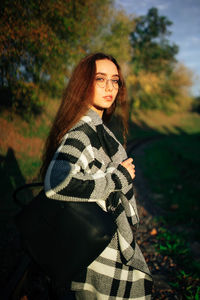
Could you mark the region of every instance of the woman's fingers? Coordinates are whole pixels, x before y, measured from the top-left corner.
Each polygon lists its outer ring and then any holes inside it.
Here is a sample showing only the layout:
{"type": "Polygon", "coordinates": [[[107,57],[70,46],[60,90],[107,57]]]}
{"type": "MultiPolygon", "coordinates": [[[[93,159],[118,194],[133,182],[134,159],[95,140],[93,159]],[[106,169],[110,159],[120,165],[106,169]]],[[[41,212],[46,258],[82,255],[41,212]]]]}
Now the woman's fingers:
{"type": "Polygon", "coordinates": [[[125,167],[133,166],[132,161],[133,163],[133,159],[132,158],[128,158],[128,159],[122,162],[121,164],[125,167]]]}
{"type": "Polygon", "coordinates": [[[133,164],[133,160],[132,158],[128,158],[128,159],[122,162],[121,165],[123,165],[127,170],[132,178],[133,180],[135,177],[135,165],[133,164]]]}

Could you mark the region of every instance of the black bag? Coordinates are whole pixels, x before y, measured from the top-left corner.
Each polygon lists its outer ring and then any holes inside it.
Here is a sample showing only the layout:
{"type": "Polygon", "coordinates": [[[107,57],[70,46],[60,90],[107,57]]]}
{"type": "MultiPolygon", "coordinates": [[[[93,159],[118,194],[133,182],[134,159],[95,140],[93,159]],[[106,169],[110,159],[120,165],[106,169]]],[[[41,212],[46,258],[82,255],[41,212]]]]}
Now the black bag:
{"type": "MultiPolygon", "coordinates": [[[[94,202],[73,202],[53,200],[46,197],[43,189],[29,204],[24,206],[21,211],[17,215],[15,220],[20,233],[24,247],[33,259],[43,270],[50,278],[54,282],[59,286],[65,286],[67,281],[71,281],[77,273],[84,269],[93,261],[94,261],[110,242],[116,230],[116,225],[109,212],[104,211],[94,202]]],[[[14,194],[15,201],[19,201],[16,196],[19,191],[25,188],[43,184],[37,183],[23,186],[17,189],[14,194]]]]}

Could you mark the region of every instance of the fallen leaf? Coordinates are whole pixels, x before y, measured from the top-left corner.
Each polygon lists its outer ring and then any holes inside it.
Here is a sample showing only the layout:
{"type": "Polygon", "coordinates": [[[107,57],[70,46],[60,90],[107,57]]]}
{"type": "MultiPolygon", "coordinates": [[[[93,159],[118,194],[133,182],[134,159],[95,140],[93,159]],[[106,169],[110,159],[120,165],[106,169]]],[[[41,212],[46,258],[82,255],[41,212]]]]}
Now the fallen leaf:
{"type": "Polygon", "coordinates": [[[150,235],[154,235],[152,236],[157,235],[157,229],[155,228],[153,228],[150,233],[150,235]]]}

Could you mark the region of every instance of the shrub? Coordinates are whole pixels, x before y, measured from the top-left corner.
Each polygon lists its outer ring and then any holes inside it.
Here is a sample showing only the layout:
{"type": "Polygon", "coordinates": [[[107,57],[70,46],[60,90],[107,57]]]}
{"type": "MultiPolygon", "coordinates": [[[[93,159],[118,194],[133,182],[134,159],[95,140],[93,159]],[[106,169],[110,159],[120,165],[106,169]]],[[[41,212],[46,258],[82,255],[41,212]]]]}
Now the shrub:
{"type": "Polygon", "coordinates": [[[37,87],[31,82],[28,83],[20,81],[16,81],[18,82],[11,83],[13,84],[7,87],[3,87],[0,89],[1,107],[11,110],[11,112],[15,113],[21,116],[23,119],[28,120],[32,115],[36,115],[41,113],[42,111],[42,104],[39,99],[37,87]]]}
{"type": "Polygon", "coordinates": [[[194,99],[192,105],[192,111],[199,113],[200,113],[200,96],[195,98],[194,99]]]}

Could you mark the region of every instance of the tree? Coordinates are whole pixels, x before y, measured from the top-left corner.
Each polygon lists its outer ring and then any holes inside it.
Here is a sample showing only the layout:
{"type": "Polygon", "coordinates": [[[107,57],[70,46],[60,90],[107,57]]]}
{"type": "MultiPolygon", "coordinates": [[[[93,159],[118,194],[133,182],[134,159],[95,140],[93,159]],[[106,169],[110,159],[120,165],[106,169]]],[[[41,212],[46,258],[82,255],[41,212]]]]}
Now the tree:
{"type": "Polygon", "coordinates": [[[152,72],[147,72],[142,70],[137,74],[132,74],[128,79],[128,87],[131,87],[132,97],[132,109],[157,109],[165,111],[188,110],[191,106],[191,100],[190,89],[192,85],[192,75],[190,71],[184,66],[177,63],[170,75],[168,76],[163,72],[158,73],[152,72]]]}
{"type": "Polygon", "coordinates": [[[104,52],[112,55],[116,58],[119,63],[124,65],[125,62],[130,62],[132,53],[132,48],[130,44],[130,34],[134,25],[134,21],[133,17],[126,14],[123,10],[117,11],[111,8],[109,12],[109,19],[107,18],[103,21],[104,27],[99,31],[94,40],[91,50],[94,51],[97,49],[104,52]]]}
{"type": "Polygon", "coordinates": [[[167,28],[173,24],[166,16],[159,16],[157,8],[151,8],[148,12],[146,16],[141,16],[135,19],[136,25],[130,36],[133,50],[132,65],[133,74],[128,79],[128,87],[131,94],[131,105],[133,108],[144,109],[176,110],[178,108],[187,109],[191,103],[191,98],[189,90],[192,84],[191,77],[192,77],[188,70],[183,66],[178,65],[175,55],[178,53],[178,46],[175,44],[171,44],[167,38],[171,33],[167,28]]]}
{"type": "MultiPolygon", "coordinates": [[[[36,91],[36,87],[43,88],[47,91],[51,90],[56,95],[61,92],[66,78],[73,65],[82,56],[87,53],[91,42],[96,33],[102,25],[102,16],[106,15],[106,8],[112,4],[112,0],[99,0],[95,1],[89,0],[31,0],[27,1],[21,0],[2,0],[0,6],[0,30],[1,34],[0,39],[0,89],[6,96],[5,88],[10,96],[10,102],[12,107],[19,110],[24,106],[19,103],[26,102],[28,106],[30,101],[23,99],[24,93],[17,93],[20,98],[16,101],[16,93],[13,93],[16,89],[22,89],[25,84],[25,90],[30,85],[33,92],[36,91]]],[[[36,101],[35,94],[32,100],[36,101]]]]}
{"type": "Polygon", "coordinates": [[[152,71],[150,72],[171,71],[172,65],[176,60],[175,56],[178,52],[178,46],[174,44],[170,44],[168,39],[166,37],[170,35],[170,30],[169,32],[168,27],[172,25],[172,22],[168,20],[168,18],[164,16],[159,16],[157,8],[151,8],[148,12],[146,16],[141,16],[135,19],[136,24],[135,29],[130,35],[131,39],[131,44],[133,48],[133,59],[134,71],[138,72],[141,70],[152,71]]]}

